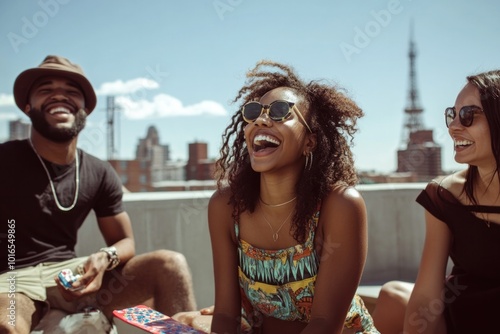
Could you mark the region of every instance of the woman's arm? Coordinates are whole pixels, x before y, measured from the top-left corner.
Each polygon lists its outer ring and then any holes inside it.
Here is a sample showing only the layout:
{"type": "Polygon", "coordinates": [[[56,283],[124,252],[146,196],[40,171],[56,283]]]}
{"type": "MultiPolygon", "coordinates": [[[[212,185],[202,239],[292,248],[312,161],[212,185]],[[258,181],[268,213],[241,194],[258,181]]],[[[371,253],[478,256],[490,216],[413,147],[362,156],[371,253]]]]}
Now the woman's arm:
{"type": "Polygon", "coordinates": [[[366,209],[364,201],[358,191],[353,188],[336,187],[322,203],[320,215],[320,220],[315,240],[316,248],[320,247],[320,266],[316,283],[311,317],[311,321],[301,333],[341,333],[345,320],[348,311],[361,277],[365,262],[367,250],[367,228],[366,209]]]}
{"type": "Polygon", "coordinates": [[[232,217],[232,207],[228,204],[229,196],[217,190],[210,200],[208,208],[208,218],[212,249],[214,270],[215,288],[215,306],[212,324],[211,331],[215,333],[235,333],[239,332],[241,310],[239,284],[238,281],[238,274],[237,243],[234,231],[234,223],[232,217]]]}
{"type": "Polygon", "coordinates": [[[425,212],[426,226],[426,234],[423,252],[416,283],[410,298],[407,310],[406,309],[404,332],[411,334],[415,333],[440,334],[445,333],[444,324],[444,318],[442,314],[444,307],[442,296],[450,245],[452,236],[446,224],[427,211],[425,212]]]}

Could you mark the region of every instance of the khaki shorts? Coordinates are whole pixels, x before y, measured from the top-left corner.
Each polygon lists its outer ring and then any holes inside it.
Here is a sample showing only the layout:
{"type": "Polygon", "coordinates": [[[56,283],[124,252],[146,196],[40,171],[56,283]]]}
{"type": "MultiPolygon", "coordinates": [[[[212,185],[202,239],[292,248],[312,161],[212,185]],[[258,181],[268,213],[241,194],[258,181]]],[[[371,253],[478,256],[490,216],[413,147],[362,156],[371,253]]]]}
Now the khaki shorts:
{"type": "Polygon", "coordinates": [[[76,312],[87,306],[91,305],[95,302],[86,296],[85,305],[82,301],[66,302],[59,292],[54,279],[62,269],[71,269],[75,274],[77,271],[77,267],[85,263],[87,256],[59,262],[43,263],[33,266],[7,272],[0,275],[0,293],[23,293],[32,300],[44,302],[51,308],[60,309],[72,313],[76,312]]]}

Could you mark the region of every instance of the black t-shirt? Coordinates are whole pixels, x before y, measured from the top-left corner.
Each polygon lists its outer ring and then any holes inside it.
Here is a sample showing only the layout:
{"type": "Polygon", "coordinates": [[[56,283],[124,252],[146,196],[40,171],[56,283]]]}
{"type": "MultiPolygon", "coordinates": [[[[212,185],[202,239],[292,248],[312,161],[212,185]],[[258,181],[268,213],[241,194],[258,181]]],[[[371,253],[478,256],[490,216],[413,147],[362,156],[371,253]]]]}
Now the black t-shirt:
{"type": "MultiPolygon", "coordinates": [[[[27,140],[6,142],[0,145],[0,251],[4,259],[0,265],[0,272],[2,273],[11,269],[17,269],[45,262],[58,262],[76,257],[74,248],[77,240],[77,232],[90,211],[94,210],[97,217],[113,216],[123,211],[122,200],[123,193],[121,183],[113,168],[107,163],[78,149],[80,165],[78,200],[75,207],[69,211],[62,211],[56,205],[47,174],[27,140]],[[14,267],[8,266],[14,263],[14,267]]],[[[56,165],[44,160],[52,179],[60,204],[65,207],[71,206],[75,197],[75,162],[67,166],[56,165]]]]}

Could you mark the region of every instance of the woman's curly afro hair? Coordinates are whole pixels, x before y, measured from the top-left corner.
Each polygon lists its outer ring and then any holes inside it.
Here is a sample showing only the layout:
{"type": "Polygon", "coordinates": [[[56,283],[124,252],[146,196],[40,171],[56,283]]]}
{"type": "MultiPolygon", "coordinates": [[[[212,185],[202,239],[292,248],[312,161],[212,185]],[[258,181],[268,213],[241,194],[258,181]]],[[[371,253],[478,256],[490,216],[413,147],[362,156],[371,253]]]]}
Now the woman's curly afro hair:
{"type": "Polygon", "coordinates": [[[234,114],[222,137],[223,142],[220,151],[220,157],[216,163],[216,175],[218,190],[230,190],[230,204],[234,206],[233,217],[236,221],[240,213],[246,210],[253,212],[258,204],[260,191],[260,174],[252,169],[244,137],[244,128],[246,124],[239,110],[245,103],[259,99],[266,93],[278,87],[289,87],[302,97],[309,112],[306,113],[306,119],[317,139],[316,147],[314,151],[314,162],[310,170],[305,170],[296,185],[297,203],[292,225],[293,235],[297,241],[303,242],[306,235],[306,223],[318,208],[318,204],[331,190],[334,185],[341,184],[348,186],[356,185],[357,179],[350,147],[355,132],[357,119],[363,115],[362,110],[339,87],[317,81],[305,82],[300,79],[291,67],[271,61],[264,60],[257,63],[255,67],[247,73],[247,81],[239,91],[233,102],[239,104],[238,112],[234,114]]]}

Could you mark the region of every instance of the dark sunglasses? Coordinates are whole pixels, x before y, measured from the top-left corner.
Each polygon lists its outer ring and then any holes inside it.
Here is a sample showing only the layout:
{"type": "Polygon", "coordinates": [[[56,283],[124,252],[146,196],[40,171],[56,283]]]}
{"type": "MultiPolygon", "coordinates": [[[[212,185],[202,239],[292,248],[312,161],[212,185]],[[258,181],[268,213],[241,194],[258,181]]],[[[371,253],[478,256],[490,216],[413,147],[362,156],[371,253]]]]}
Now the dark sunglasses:
{"type": "Polygon", "coordinates": [[[268,105],[263,105],[260,103],[255,101],[249,102],[242,107],[242,115],[244,120],[248,123],[252,123],[264,113],[267,111],[268,116],[274,121],[282,122],[288,118],[291,114],[292,110],[295,110],[297,114],[309,131],[312,133],[312,131],[302,115],[294,103],[282,100],[277,100],[268,105]]]}
{"type": "MultiPolygon", "coordinates": [[[[478,111],[482,111],[481,107],[475,106],[465,106],[460,109],[458,114],[461,125],[465,127],[468,127],[472,125],[474,117],[474,114],[478,111]]],[[[456,111],[455,107],[449,107],[445,109],[445,119],[446,125],[448,128],[456,116],[456,111]]]]}

